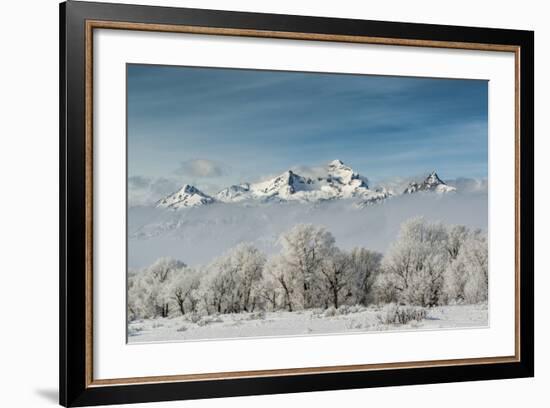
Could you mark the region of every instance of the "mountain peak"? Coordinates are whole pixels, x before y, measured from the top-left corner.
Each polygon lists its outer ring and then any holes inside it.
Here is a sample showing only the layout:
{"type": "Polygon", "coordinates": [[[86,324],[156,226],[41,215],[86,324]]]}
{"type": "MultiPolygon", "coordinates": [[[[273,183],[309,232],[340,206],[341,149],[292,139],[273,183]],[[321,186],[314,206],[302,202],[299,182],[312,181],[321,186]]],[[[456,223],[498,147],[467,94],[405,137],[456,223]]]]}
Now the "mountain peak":
{"type": "Polygon", "coordinates": [[[250,190],[250,185],[247,183],[243,183],[238,185],[232,185],[222,190],[216,194],[215,198],[220,201],[225,202],[236,202],[245,200],[250,190]]]}
{"type": "Polygon", "coordinates": [[[357,187],[368,188],[367,179],[361,176],[357,173],[350,167],[345,165],[341,160],[337,159],[332,161],[328,165],[328,177],[330,181],[336,180],[338,183],[346,185],[353,185],[353,187],[357,187]]]}
{"type": "Polygon", "coordinates": [[[457,191],[455,187],[449,186],[440,178],[434,169],[425,179],[422,183],[412,182],[409,185],[405,190],[403,194],[409,194],[414,193],[420,191],[434,191],[438,193],[445,193],[457,191]]]}
{"type": "Polygon", "coordinates": [[[215,200],[190,184],[185,184],[177,191],[160,200],[156,205],[157,208],[169,208],[176,209],[184,207],[194,207],[209,204],[215,200]]]}
{"type": "Polygon", "coordinates": [[[327,165],[330,167],[340,167],[344,166],[344,164],[341,160],[337,159],[336,159],[332,161],[327,165]]]}
{"type": "Polygon", "coordinates": [[[440,179],[435,170],[431,172],[426,179],[425,182],[431,184],[447,184],[440,179]]]}
{"type": "Polygon", "coordinates": [[[250,185],[250,190],[253,197],[251,198],[258,198],[263,199],[273,197],[286,198],[300,191],[310,190],[313,183],[311,179],[303,177],[295,173],[291,170],[288,170],[278,176],[268,180],[256,183],[250,185]]]}
{"type": "Polygon", "coordinates": [[[177,193],[181,193],[194,194],[201,191],[197,189],[197,188],[191,185],[187,184],[184,184],[177,193]]]}

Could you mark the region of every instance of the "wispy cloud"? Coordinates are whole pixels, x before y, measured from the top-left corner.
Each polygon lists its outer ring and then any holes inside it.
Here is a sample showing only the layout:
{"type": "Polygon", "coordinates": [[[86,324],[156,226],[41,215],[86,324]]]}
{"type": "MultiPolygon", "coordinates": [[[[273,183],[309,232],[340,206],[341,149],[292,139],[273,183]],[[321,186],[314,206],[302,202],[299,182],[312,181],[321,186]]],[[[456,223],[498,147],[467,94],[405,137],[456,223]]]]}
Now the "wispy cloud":
{"type": "Polygon", "coordinates": [[[308,177],[314,179],[318,177],[325,177],[327,174],[327,165],[306,166],[304,165],[291,166],[291,170],[300,175],[304,177],[308,177]]]}
{"type": "Polygon", "coordinates": [[[176,174],[181,175],[187,175],[193,177],[206,178],[223,176],[224,172],[223,167],[220,163],[210,160],[206,159],[192,159],[180,163],[179,167],[175,171],[176,174]]]}
{"type": "Polygon", "coordinates": [[[446,183],[457,188],[457,190],[465,193],[486,192],[488,191],[488,181],[486,178],[482,179],[468,178],[457,178],[459,179],[448,180],[446,183]]]}
{"type": "Polygon", "coordinates": [[[128,205],[131,207],[136,206],[153,204],[161,198],[177,190],[180,186],[177,180],[162,177],[153,179],[142,175],[136,175],[128,177],[128,205]]]}
{"type": "Polygon", "coordinates": [[[132,177],[128,177],[128,188],[135,190],[141,189],[148,188],[151,183],[151,179],[143,176],[130,176],[132,177]]]}

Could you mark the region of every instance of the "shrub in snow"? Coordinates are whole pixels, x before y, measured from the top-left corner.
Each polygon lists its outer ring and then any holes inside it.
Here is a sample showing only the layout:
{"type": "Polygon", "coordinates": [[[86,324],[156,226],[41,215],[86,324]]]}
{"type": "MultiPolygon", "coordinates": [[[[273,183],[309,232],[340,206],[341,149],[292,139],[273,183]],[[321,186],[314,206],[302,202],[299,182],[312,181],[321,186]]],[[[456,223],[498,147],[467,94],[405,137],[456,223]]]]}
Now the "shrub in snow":
{"type": "Polygon", "coordinates": [[[214,323],[220,323],[224,321],[221,318],[213,316],[202,316],[196,324],[201,327],[204,326],[214,323]]]}
{"type": "Polygon", "coordinates": [[[322,310],[316,309],[315,308],[312,314],[312,317],[326,317],[343,316],[347,315],[351,313],[356,313],[360,311],[364,310],[362,306],[356,305],[352,306],[344,305],[336,309],[334,306],[330,306],[326,309],[322,310]]]}
{"type": "Polygon", "coordinates": [[[190,313],[185,315],[185,320],[186,320],[192,323],[197,323],[200,319],[201,321],[202,316],[201,314],[194,312],[195,313],[190,313]]]}
{"type": "Polygon", "coordinates": [[[351,307],[347,305],[343,305],[337,309],[339,315],[346,315],[350,313],[351,313],[351,307]]]}
{"type": "Polygon", "coordinates": [[[378,320],[383,324],[406,324],[413,321],[420,321],[426,318],[427,312],[424,307],[416,306],[403,306],[393,303],[385,306],[377,315],[378,320]]]}
{"type": "Polygon", "coordinates": [[[325,310],[322,314],[325,316],[344,316],[350,314],[357,313],[361,312],[365,310],[365,307],[360,305],[343,305],[338,308],[331,306],[325,310]]]}
{"type": "Polygon", "coordinates": [[[143,328],[138,326],[130,326],[127,332],[128,336],[136,336],[140,334],[143,330],[143,328]]]}
{"type": "MultiPolygon", "coordinates": [[[[361,305],[354,305],[350,306],[347,306],[347,313],[359,313],[364,311],[368,309],[367,308],[361,305]]],[[[344,306],[341,308],[344,309],[344,306]]]]}
{"type": "Polygon", "coordinates": [[[319,318],[325,317],[324,316],[325,309],[317,308],[311,308],[313,309],[309,309],[309,315],[310,319],[319,318]]]}
{"type": "Polygon", "coordinates": [[[325,310],[323,314],[324,317],[333,317],[337,315],[338,313],[337,309],[333,306],[331,306],[325,310]]]}
{"type": "Polygon", "coordinates": [[[248,316],[248,320],[265,320],[266,316],[266,313],[263,311],[258,312],[250,313],[248,316]]]}

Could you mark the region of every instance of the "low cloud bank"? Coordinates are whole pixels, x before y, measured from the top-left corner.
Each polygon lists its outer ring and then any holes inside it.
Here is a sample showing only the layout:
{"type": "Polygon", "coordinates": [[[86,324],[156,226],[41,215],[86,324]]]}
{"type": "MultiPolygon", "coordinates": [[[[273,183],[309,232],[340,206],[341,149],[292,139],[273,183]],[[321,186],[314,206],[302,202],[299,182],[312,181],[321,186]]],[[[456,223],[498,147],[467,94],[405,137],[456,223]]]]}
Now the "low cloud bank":
{"type": "Polygon", "coordinates": [[[421,194],[399,196],[362,209],[355,208],[348,199],[311,205],[293,203],[247,206],[236,204],[218,204],[176,211],[143,207],[130,208],[128,212],[128,267],[134,269],[149,265],[161,256],[171,256],[190,265],[204,264],[241,242],[250,242],[268,254],[278,251],[278,238],[280,234],[298,223],[310,223],[324,226],[335,236],[337,245],[344,250],[359,246],[383,252],[396,237],[401,223],[411,217],[423,216],[430,221],[440,221],[447,224],[461,224],[473,228],[487,229],[488,212],[486,192],[447,195],[421,194]]]}

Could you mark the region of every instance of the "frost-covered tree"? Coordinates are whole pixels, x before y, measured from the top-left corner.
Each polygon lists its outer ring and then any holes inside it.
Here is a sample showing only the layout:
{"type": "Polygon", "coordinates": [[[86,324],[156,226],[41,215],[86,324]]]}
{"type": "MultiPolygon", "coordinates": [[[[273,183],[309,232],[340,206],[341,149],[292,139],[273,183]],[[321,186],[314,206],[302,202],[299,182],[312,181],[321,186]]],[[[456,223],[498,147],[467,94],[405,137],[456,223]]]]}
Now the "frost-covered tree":
{"type": "Polygon", "coordinates": [[[445,227],[439,223],[428,223],[424,218],[420,217],[406,221],[402,224],[398,238],[390,248],[384,259],[384,270],[389,276],[385,278],[386,282],[392,282],[398,295],[398,300],[403,303],[430,306],[436,305],[440,300],[443,284],[443,277],[449,258],[447,247],[448,236],[445,227]]]}
{"type": "Polygon", "coordinates": [[[218,313],[234,313],[244,311],[253,311],[259,296],[259,290],[262,279],[263,268],[266,261],[265,256],[256,248],[249,244],[240,244],[222,256],[214,261],[208,268],[208,277],[204,280],[203,291],[203,297],[208,305],[218,313]]]}
{"type": "Polygon", "coordinates": [[[348,298],[351,296],[350,286],[352,277],[351,258],[348,254],[335,248],[328,256],[325,256],[319,266],[319,275],[317,284],[320,289],[319,298],[324,299],[325,307],[332,306],[336,309],[348,298]]]}
{"type": "Polygon", "coordinates": [[[276,299],[274,303],[279,305],[291,312],[295,310],[298,302],[297,299],[296,289],[298,286],[299,278],[298,273],[295,268],[287,268],[286,263],[283,257],[279,255],[275,255],[268,260],[265,269],[265,275],[267,278],[267,283],[271,281],[275,283],[274,293],[270,291],[266,292],[268,297],[276,299]]]}
{"type": "Polygon", "coordinates": [[[232,262],[237,267],[238,273],[238,288],[239,310],[248,311],[253,311],[259,296],[259,292],[263,275],[263,269],[266,262],[266,257],[262,252],[250,244],[241,244],[234,249],[232,253],[232,262]]]}
{"type": "Polygon", "coordinates": [[[170,305],[171,301],[169,287],[168,283],[174,274],[187,266],[183,262],[170,258],[159,258],[155,263],[134,275],[129,279],[128,302],[129,315],[136,317],[148,318],[159,317],[167,317],[170,312],[170,305]]]}
{"type": "Polygon", "coordinates": [[[335,249],[335,240],[331,233],[327,231],[324,227],[307,224],[298,224],[280,237],[280,241],[282,248],[280,259],[281,264],[280,267],[286,270],[286,274],[293,277],[294,292],[299,295],[299,302],[301,307],[306,309],[314,306],[317,300],[314,295],[315,281],[318,276],[320,266],[324,259],[332,253],[335,249]]]}
{"type": "Polygon", "coordinates": [[[376,303],[380,304],[397,303],[399,299],[400,292],[399,292],[394,279],[393,275],[382,270],[382,272],[376,276],[375,281],[373,287],[373,293],[376,303]]]}
{"type": "Polygon", "coordinates": [[[381,269],[381,263],[383,256],[381,253],[363,248],[355,248],[349,253],[350,263],[350,290],[355,303],[366,305],[373,300],[373,291],[375,280],[381,269]]]}
{"type": "Polygon", "coordinates": [[[457,253],[457,258],[451,261],[447,267],[444,276],[444,281],[443,294],[445,299],[445,303],[461,303],[465,301],[465,287],[468,277],[465,263],[464,263],[461,258],[457,253]]]}
{"type": "Polygon", "coordinates": [[[171,276],[174,272],[182,268],[186,267],[186,264],[178,260],[168,257],[162,257],[157,259],[153,264],[146,269],[146,273],[153,279],[157,282],[163,283],[167,281],[171,276]]]}
{"type": "Polygon", "coordinates": [[[127,283],[127,317],[128,321],[132,321],[141,317],[142,317],[142,313],[141,309],[142,301],[140,291],[137,286],[138,279],[135,273],[128,276],[127,283]]]}
{"type": "Polygon", "coordinates": [[[196,312],[199,299],[198,291],[200,286],[200,276],[194,268],[183,268],[182,269],[173,274],[167,285],[167,289],[171,298],[175,304],[179,313],[184,314],[192,312],[196,312]]]}
{"type": "Polygon", "coordinates": [[[469,303],[475,303],[488,300],[488,246],[486,236],[480,231],[476,231],[468,233],[456,257],[449,265],[445,274],[445,292],[450,301],[463,301],[469,303]]]}
{"type": "Polygon", "coordinates": [[[466,226],[462,225],[452,225],[447,228],[447,239],[445,245],[451,261],[457,258],[458,255],[463,244],[469,235],[470,231],[466,226]]]}
{"type": "Polygon", "coordinates": [[[282,302],[283,303],[282,307],[285,308],[289,305],[281,301],[283,290],[277,278],[277,272],[272,266],[274,258],[270,258],[264,267],[263,278],[260,284],[258,294],[260,306],[262,306],[264,310],[269,310],[273,311],[278,309],[282,302]]]}
{"type": "Polygon", "coordinates": [[[200,297],[202,300],[202,310],[207,313],[221,313],[225,312],[227,305],[227,299],[231,290],[232,290],[231,285],[232,283],[230,277],[226,274],[219,274],[219,268],[212,265],[205,268],[205,277],[202,279],[200,289],[200,297]]]}
{"type": "Polygon", "coordinates": [[[470,276],[465,288],[466,299],[471,303],[475,302],[486,301],[488,298],[488,283],[489,279],[488,272],[488,246],[487,237],[478,230],[464,245],[464,253],[470,276]]]}
{"type": "Polygon", "coordinates": [[[467,276],[465,270],[463,262],[455,262],[461,252],[465,241],[466,241],[471,233],[469,229],[462,225],[452,225],[447,228],[448,232],[448,237],[446,245],[447,251],[449,255],[449,261],[444,276],[442,299],[444,303],[464,301],[464,288],[467,276]]]}

